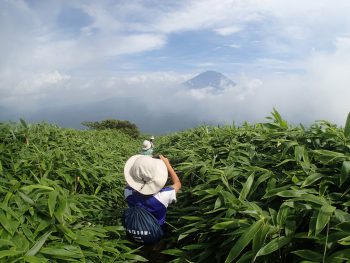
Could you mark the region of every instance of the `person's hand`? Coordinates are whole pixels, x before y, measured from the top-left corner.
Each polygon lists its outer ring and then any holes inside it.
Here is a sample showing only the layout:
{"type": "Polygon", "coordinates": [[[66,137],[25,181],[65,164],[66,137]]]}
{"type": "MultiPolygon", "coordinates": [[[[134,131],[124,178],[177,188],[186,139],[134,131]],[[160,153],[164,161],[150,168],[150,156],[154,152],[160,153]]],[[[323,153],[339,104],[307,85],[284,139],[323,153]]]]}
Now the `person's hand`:
{"type": "Polygon", "coordinates": [[[164,162],[167,167],[170,166],[170,163],[168,159],[162,155],[159,155],[159,158],[164,162]]]}

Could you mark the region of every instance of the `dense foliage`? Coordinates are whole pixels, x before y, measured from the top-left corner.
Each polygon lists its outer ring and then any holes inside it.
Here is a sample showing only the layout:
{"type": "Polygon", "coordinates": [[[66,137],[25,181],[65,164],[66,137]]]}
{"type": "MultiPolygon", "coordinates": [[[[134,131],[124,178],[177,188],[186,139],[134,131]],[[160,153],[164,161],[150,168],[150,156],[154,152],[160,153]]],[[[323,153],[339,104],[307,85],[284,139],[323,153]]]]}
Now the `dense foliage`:
{"type": "Polygon", "coordinates": [[[171,159],[182,179],[183,187],[176,207],[170,211],[168,219],[175,230],[177,246],[165,252],[175,256],[174,262],[345,262],[350,258],[350,216],[349,212],[350,200],[350,142],[344,135],[344,130],[325,121],[317,122],[308,128],[289,126],[275,110],[270,123],[251,125],[245,124],[241,127],[201,127],[164,137],[157,150],[171,159]]]}
{"type": "Polygon", "coordinates": [[[23,120],[20,124],[1,124],[0,131],[0,262],[128,262],[132,262],[140,258],[134,254],[124,237],[124,231],[120,225],[120,214],[124,206],[123,195],[124,182],[123,175],[123,168],[125,160],[137,151],[140,143],[129,136],[113,130],[95,131],[76,131],[45,124],[27,125],[23,120]]]}
{"type": "Polygon", "coordinates": [[[95,121],[96,122],[84,122],[81,124],[92,129],[102,130],[107,129],[113,129],[118,130],[134,138],[138,138],[140,136],[140,132],[138,127],[136,126],[137,125],[126,120],[121,120],[107,119],[109,120],[104,120],[99,122],[95,121]]]}
{"type": "MultiPolygon", "coordinates": [[[[325,121],[316,122],[308,128],[290,126],[275,110],[268,122],[251,125],[216,127],[200,127],[156,138],[156,152],[168,157],[179,175],[183,186],[178,195],[178,203],[169,208],[167,220],[171,232],[166,253],[176,262],[346,262],[350,257],[350,141],[350,116],[344,129],[325,121]]],[[[133,262],[141,259],[132,245],[126,240],[120,221],[121,213],[125,205],[123,198],[123,167],[126,160],[138,151],[142,141],[112,129],[102,130],[77,131],[46,124],[28,125],[23,121],[18,124],[0,124],[0,262],[133,262]]]]}

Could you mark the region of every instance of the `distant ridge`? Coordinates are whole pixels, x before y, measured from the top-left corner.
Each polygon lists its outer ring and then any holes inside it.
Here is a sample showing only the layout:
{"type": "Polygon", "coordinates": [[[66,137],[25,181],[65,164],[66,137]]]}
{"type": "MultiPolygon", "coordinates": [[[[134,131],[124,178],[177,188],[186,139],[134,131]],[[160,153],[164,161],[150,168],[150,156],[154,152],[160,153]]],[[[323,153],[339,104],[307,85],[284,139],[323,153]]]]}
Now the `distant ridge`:
{"type": "Polygon", "coordinates": [[[214,71],[206,71],[198,75],[183,83],[185,86],[191,89],[200,89],[210,87],[215,89],[216,90],[222,90],[226,88],[235,87],[236,83],[221,73],[214,71]]]}

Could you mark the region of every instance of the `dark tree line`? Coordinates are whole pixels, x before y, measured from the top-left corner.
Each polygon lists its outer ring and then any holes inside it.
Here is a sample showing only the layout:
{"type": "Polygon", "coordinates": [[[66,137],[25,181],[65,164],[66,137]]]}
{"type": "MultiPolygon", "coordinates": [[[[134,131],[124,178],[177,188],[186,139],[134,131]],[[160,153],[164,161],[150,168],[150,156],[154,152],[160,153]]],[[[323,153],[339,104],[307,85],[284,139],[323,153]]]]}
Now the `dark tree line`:
{"type": "Polygon", "coordinates": [[[126,120],[120,120],[108,119],[98,122],[99,121],[92,122],[86,121],[88,122],[82,122],[82,126],[83,125],[91,129],[101,130],[106,129],[115,129],[127,134],[134,138],[136,138],[140,136],[140,132],[138,127],[134,124],[126,120]]]}

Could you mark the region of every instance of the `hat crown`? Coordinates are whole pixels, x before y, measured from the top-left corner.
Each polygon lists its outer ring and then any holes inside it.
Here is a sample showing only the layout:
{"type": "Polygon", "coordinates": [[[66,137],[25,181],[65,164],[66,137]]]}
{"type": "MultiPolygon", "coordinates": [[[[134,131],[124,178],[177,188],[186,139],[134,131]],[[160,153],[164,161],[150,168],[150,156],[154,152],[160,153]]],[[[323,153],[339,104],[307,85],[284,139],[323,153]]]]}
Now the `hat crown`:
{"type": "Polygon", "coordinates": [[[131,175],[134,179],[136,181],[146,183],[152,182],[155,175],[154,166],[153,161],[152,163],[152,158],[148,156],[142,156],[136,160],[131,168],[131,175]]]}
{"type": "Polygon", "coordinates": [[[143,150],[147,150],[151,148],[152,146],[151,142],[147,140],[144,140],[143,143],[142,148],[143,150]]]}
{"type": "Polygon", "coordinates": [[[154,194],[161,190],[164,186],[167,180],[168,176],[168,172],[166,166],[162,160],[156,159],[146,155],[134,155],[128,159],[124,167],[124,174],[127,184],[134,189],[140,193],[146,195],[154,194]]]}

